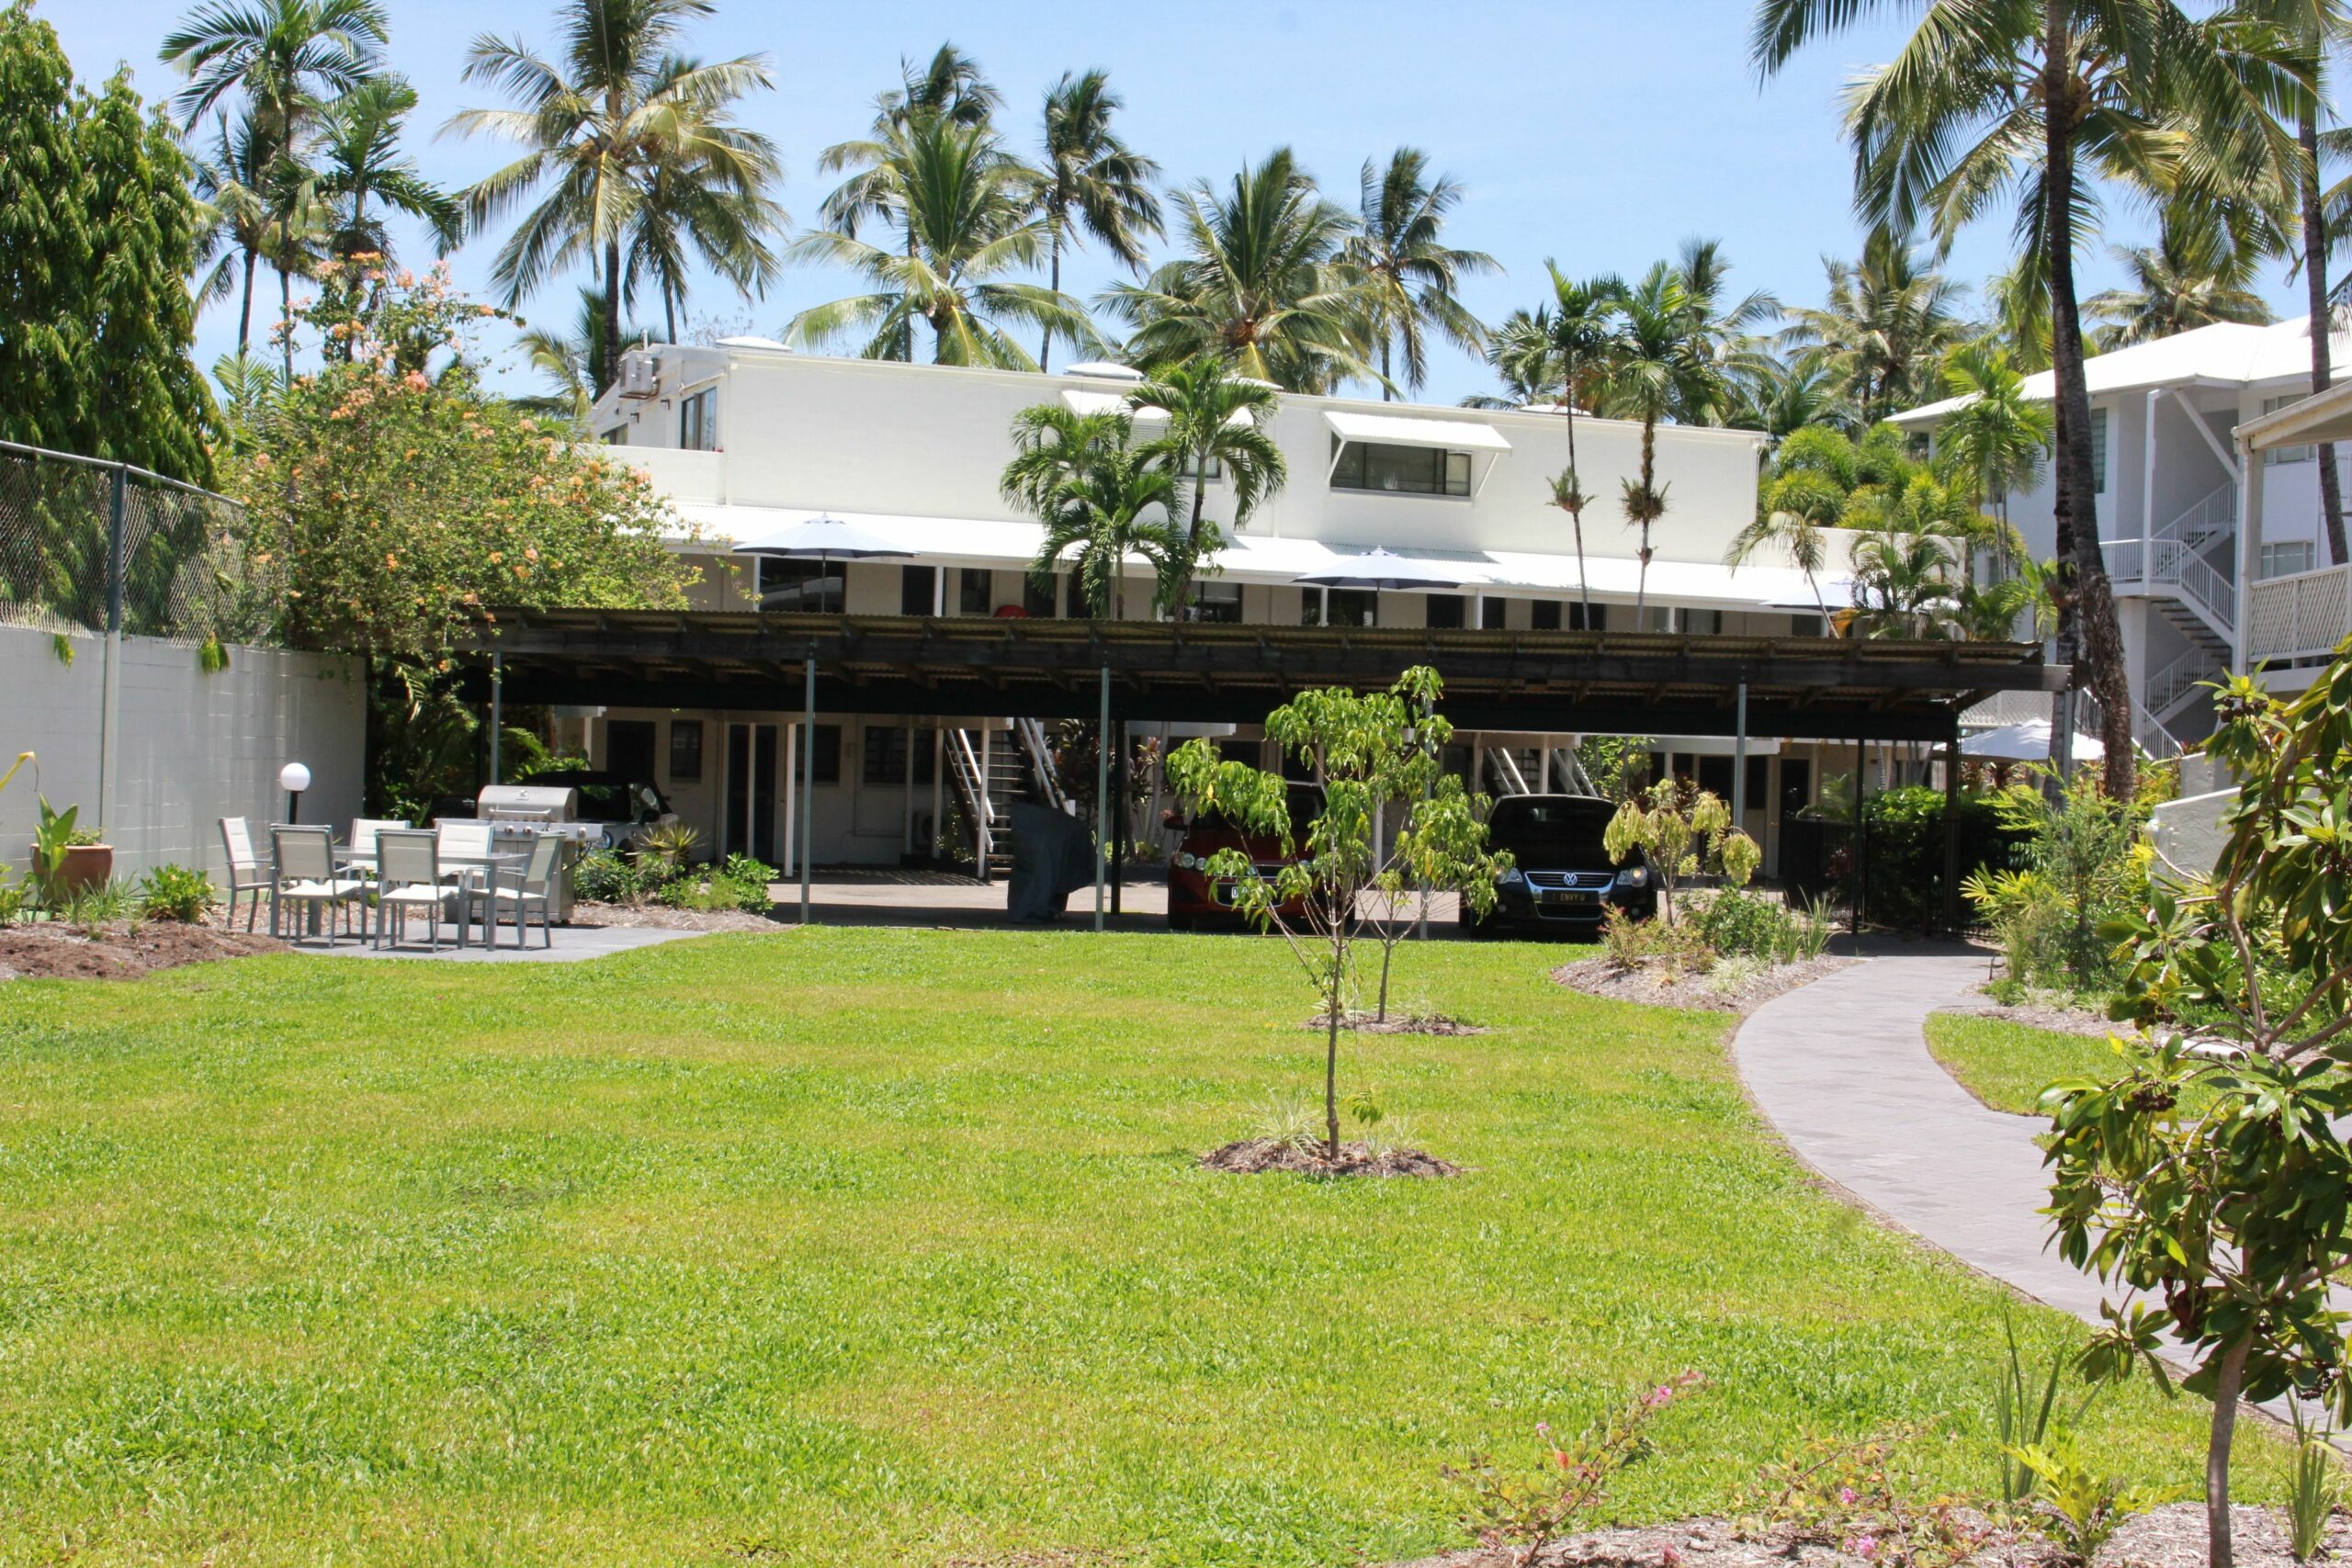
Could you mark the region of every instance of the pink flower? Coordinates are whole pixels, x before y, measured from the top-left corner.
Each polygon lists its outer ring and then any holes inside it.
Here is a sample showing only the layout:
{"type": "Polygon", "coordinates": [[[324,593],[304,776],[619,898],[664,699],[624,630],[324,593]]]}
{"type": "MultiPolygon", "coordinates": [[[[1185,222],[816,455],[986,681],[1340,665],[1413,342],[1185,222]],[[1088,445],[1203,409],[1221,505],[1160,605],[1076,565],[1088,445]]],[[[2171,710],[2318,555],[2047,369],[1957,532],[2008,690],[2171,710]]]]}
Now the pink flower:
{"type": "Polygon", "coordinates": [[[1872,1559],[1878,1551],[1879,1542],[1876,1537],[1870,1535],[1856,1537],[1848,1546],[1853,1555],[1867,1560],[1872,1559]]]}
{"type": "Polygon", "coordinates": [[[1856,1504],[1859,1500],[1859,1495],[1850,1487],[1841,1487],[1838,1494],[1838,1497],[1841,1504],[1850,1506],[1856,1504]]]}
{"type": "Polygon", "coordinates": [[[421,371],[412,370],[402,378],[402,385],[410,390],[424,391],[430,389],[430,381],[421,371]]]}
{"type": "Polygon", "coordinates": [[[1660,1554],[1661,1568],[1680,1568],[1683,1562],[1681,1554],[1674,1545],[1668,1543],[1662,1549],[1660,1554]]]}

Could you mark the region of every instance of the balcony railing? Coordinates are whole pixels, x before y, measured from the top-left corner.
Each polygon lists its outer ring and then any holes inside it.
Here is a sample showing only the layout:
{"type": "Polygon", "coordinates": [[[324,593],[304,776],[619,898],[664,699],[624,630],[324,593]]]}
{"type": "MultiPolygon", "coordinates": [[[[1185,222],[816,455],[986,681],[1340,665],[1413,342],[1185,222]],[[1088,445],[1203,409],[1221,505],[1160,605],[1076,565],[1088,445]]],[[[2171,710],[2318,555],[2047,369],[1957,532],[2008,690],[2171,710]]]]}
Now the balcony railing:
{"type": "Polygon", "coordinates": [[[2226,632],[2235,626],[2235,594],[2233,580],[2215,568],[2185,539],[2157,537],[2111,540],[2103,545],[2110,579],[2118,592],[2130,592],[2142,584],[2177,587],[2213,625],[2226,632]]]}
{"type": "Polygon", "coordinates": [[[2352,567],[2335,567],[2256,581],[2251,586],[2245,656],[2250,662],[2324,659],[2352,633],[2352,567]]]}

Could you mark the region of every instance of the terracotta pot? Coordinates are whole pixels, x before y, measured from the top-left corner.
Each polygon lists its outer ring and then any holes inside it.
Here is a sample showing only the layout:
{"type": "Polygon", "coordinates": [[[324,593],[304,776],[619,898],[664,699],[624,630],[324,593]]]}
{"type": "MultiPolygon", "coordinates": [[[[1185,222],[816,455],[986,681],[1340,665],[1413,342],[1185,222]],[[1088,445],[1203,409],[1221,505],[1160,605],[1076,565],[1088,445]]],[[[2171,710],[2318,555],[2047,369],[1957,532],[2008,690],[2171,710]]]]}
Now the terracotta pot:
{"type": "Polygon", "coordinates": [[[113,851],[109,845],[75,845],[66,849],[59,874],[59,883],[62,893],[68,897],[93,887],[103,887],[111,877],[113,851]]]}

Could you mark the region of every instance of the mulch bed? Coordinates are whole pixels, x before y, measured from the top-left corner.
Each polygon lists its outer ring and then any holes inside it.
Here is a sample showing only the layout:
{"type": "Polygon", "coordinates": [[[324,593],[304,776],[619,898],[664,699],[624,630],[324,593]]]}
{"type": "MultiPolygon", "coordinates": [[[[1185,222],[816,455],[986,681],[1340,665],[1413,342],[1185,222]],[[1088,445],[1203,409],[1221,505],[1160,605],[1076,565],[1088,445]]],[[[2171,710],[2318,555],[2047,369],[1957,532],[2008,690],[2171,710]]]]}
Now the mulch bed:
{"type": "Polygon", "coordinates": [[[1746,1015],[1766,1001],[1856,962],[1849,958],[1825,955],[1812,960],[1761,969],[1736,987],[1724,987],[1717,976],[1690,972],[1664,963],[1645,964],[1633,969],[1623,969],[1605,957],[1588,958],[1559,966],[1551,974],[1555,982],[1589,995],[1636,1003],[1746,1015]]]}
{"type": "Polygon", "coordinates": [[[1328,1160],[1319,1147],[1310,1149],[1271,1139],[1253,1139],[1233,1142],[1201,1156],[1200,1165],[1205,1168],[1238,1174],[1283,1172],[1321,1176],[1443,1178],[1462,1174],[1464,1168],[1418,1150],[1385,1150],[1375,1154],[1361,1144],[1342,1144],[1338,1162],[1328,1160]]]}
{"type": "MultiPolygon", "coordinates": [[[[1727,1520],[1701,1517],[1652,1528],[1611,1529],[1578,1534],[1546,1550],[1531,1568],[1866,1568],[1861,1560],[1818,1543],[1794,1540],[1778,1531],[1755,1540],[1741,1540],[1727,1520]]],[[[2207,1559],[2207,1534],[2201,1503],[2176,1503],[2127,1520],[2096,1561],[2101,1568],[2202,1568],[2207,1559]]],[[[2242,1505],[2233,1509],[2233,1556],[2242,1568],[2292,1568],[2283,1519],[2276,1510],[2242,1505]]],[[[2062,1559],[2047,1541],[1996,1537],[1966,1561],[1977,1568],[2049,1568],[2062,1559]]],[[[1481,1548],[1394,1565],[1390,1568],[1517,1568],[1518,1559],[1506,1550],[1481,1548]]],[[[2327,1548],[2318,1562],[2339,1558],[2352,1543],[2352,1528],[2340,1514],[2331,1526],[2327,1548]]]]}
{"type": "Polygon", "coordinates": [[[134,931],[125,922],[108,925],[94,937],[75,928],[50,922],[0,928],[0,980],[51,977],[125,979],[184,964],[282,950],[284,943],[266,935],[161,920],[143,922],[134,931]]]}
{"type": "Polygon", "coordinates": [[[773,931],[786,923],[772,917],[741,910],[684,911],[656,904],[639,906],[582,901],[574,905],[571,922],[574,926],[621,929],[656,929],[714,932],[773,931]]]}
{"type": "MultiPolygon", "coordinates": [[[[1341,1032],[1368,1034],[1417,1034],[1444,1036],[1464,1036],[1488,1033],[1490,1030],[1442,1013],[1421,1014],[1398,1013],[1383,1021],[1372,1013],[1354,1011],[1343,1015],[1340,1023],[1341,1032]]],[[[1328,1031],[1327,1020],[1319,1015],[1307,1019],[1300,1027],[1316,1032],[1328,1031]]]]}
{"type": "Polygon", "coordinates": [[[2005,1004],[1988,994],[1980,993],[1939,1010],[1996,1019],[2055,1032],[2075,1034],[2102,1040],[2119,1034],[2129,1037],[2137,1032],[2137,1025],[2109,1020],[2095,1010],[2066,1005],[2061,1000],[2035,998],[2015,1004],[2005,1004]]]}

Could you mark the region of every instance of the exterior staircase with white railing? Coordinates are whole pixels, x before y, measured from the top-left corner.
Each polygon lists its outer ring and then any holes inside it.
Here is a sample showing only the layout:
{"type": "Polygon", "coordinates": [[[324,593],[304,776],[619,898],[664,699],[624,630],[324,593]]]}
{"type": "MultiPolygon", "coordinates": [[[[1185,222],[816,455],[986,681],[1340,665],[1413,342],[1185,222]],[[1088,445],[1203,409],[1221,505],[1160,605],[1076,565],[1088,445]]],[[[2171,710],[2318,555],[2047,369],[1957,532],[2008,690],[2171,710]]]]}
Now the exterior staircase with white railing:
{"type": "Polygon", "coordinates": [[[1598,794],[1570,742],[1551,749],[1551,770],[1545,774],[1544,748],[1487,747],[1484,751],[1486,778],[1479,784],[1498,798],[1505,795],[1535,793],[1598,794]]]}
{"type": "Polygon", "coordinates": [[[2196,648],[2222,662],[2232,655],[2237,613],[2237,593],[2233,576],[2237,501],[2234,483],[2224,484],[2144,538],[2119,538],[2102,543],[2113,588],[2117,595],[2144,597],[2196,648]]]}
{"type": "Polygon", "coordinates": [[[1007,729],[950,728],[945,731],[949,770],[965,821],[972,831],[972,862],[983,882],[1009,874],[1012,858],[1012,805],[1019,801],[1034,801],[1067,814],[1075,810],[1055,767],[1051,742],[1041,722],[1034,718],[1013,719],[1007,729]]]}

